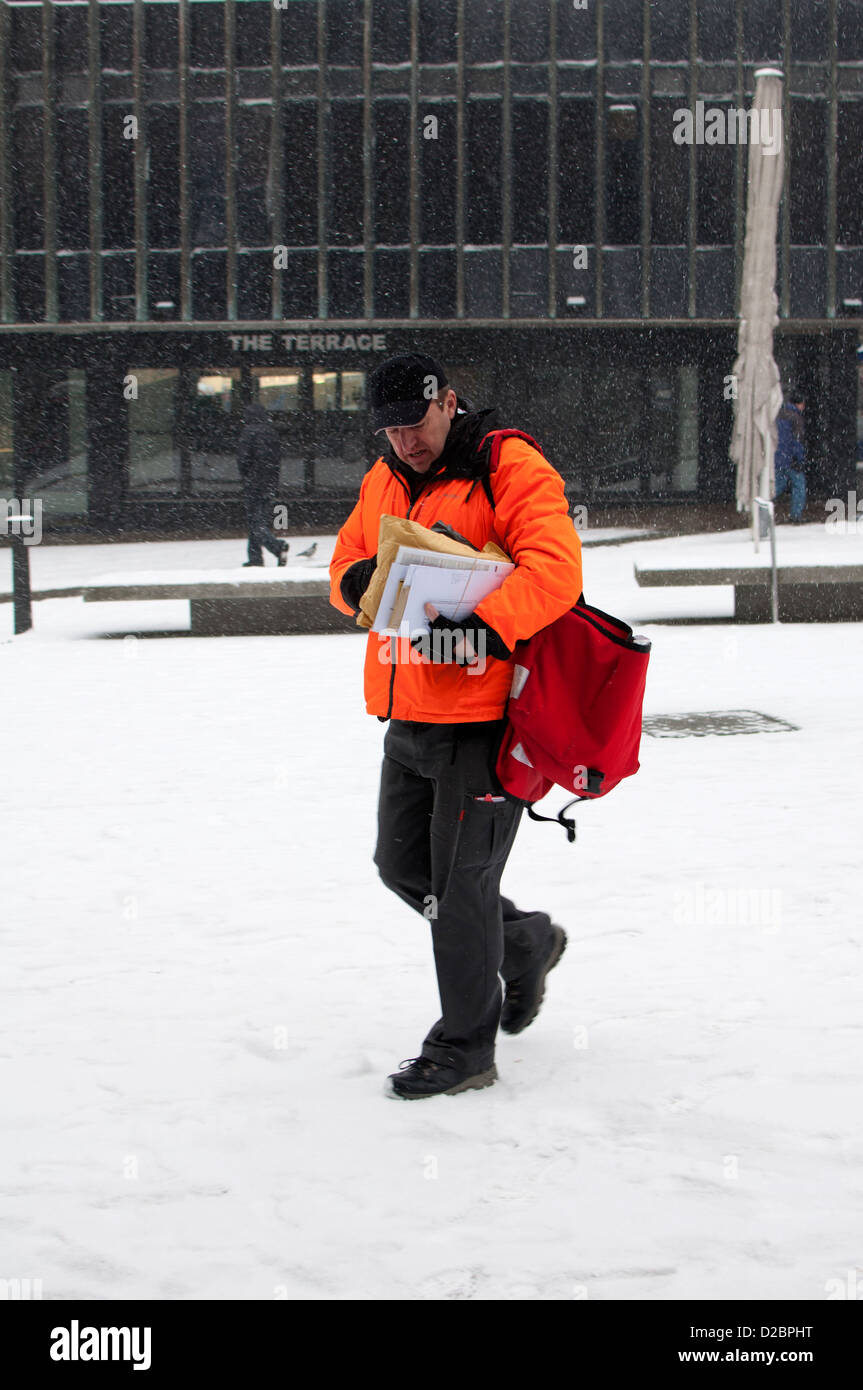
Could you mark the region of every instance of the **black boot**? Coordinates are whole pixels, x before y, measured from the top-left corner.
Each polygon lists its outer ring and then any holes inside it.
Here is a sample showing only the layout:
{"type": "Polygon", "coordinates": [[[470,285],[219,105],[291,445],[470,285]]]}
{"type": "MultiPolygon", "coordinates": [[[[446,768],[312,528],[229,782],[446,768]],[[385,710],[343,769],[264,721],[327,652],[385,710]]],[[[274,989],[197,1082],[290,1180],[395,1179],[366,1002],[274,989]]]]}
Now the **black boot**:
{"type": "Polygon", "coordinates": [[[566,934],[560,926],[552,924],[552,940],[548,951],[533,968],[506,984],[500,1023],[501,1030],[509,1034],[517,1034],[524,1030],[537,1016],[543,1000],[546,976],[557,963],[564,952],[567,942],[566,934]]]}
{"type": "Polygon", "coordinates": [[[452,1066],[438,1063],[429,1058],[421,1056],[401,1063],[399,1072],[390,1075],[391,1095],[408,1100],[442,1094],[453,1094],[467,1090],[488,1087],[498,1078],[495,1065],[477,1074],[468,1075],[452,1066]]]}

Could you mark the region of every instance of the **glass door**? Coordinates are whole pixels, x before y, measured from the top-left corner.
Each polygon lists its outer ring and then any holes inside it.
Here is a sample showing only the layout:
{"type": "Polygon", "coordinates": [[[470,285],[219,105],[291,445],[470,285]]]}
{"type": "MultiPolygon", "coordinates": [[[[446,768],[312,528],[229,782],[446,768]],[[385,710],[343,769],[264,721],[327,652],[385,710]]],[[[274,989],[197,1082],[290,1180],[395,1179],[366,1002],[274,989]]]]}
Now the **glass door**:
{"type": "Polygon", "coordinates": [[[373,460],[368,440],[366,406],[366,373],[362,371],[339,371],[312,369],[312,413],[315,487],[330,492],[355,493],[373,460]]]}

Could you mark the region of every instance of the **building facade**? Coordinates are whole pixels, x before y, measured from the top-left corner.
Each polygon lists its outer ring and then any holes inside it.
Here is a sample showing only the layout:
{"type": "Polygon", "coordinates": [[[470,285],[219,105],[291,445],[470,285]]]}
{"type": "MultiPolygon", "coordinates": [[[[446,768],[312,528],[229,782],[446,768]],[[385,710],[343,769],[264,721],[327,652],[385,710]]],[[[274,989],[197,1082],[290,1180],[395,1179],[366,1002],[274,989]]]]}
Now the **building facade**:
{"type": "Polygon", "coordinates": [[[777,361],[807,394],[813,495],[842,495],[854,485],[858,402],[857,352],[863,317],[863,0],[238,0],[0,0],[0,495],[40,496],[47,530],[208,532],[241,520],[235,446],[243,405],[262,400],[283,437],[282,494],[293,527],[333,526],[343,518],[376,451],[366,425],[366,375],[386,354],[420,347],[443,360],[461,394],[536,435],[565,478],[573,502],[634,504],[731,500],[731,385],[745,221],[747,145],[734,137],[734,114],[750,106],[758,66],[779,66],[785,75],[781,135],[786,180],[779,222],[777,361]],[[681,112],[691,112],[698,137],[683,142],[681,112]]]}

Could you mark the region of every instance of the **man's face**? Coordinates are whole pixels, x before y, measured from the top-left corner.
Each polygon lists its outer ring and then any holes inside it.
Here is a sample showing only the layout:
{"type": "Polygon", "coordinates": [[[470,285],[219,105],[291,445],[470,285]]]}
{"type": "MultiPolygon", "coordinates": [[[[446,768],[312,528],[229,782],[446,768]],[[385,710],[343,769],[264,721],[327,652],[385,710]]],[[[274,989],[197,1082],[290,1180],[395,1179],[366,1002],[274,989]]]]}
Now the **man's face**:
{"type": "Polygon", "coordinates": [[[427,472],[443,451],[451,422],[457,407],[456,393],[450,388],[446,395],[442,406],[437,399],[432,401],[423,419],[416,426],[400,426],[387,428],[385,432],[390,445],[398,457],[418,474],[427,472]]]}

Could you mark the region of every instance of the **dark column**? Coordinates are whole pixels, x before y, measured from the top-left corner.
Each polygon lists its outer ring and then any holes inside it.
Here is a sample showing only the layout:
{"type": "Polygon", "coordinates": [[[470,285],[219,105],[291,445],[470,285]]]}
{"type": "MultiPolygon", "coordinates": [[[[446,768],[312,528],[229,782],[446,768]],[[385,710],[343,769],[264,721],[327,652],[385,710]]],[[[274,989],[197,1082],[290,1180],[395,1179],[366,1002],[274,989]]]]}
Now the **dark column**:
{"type": "Polygon", "coordinates": [[[698,434],[699,444],[698,495],[700,500],[707,502],[733,502],[735,494],[735,468],[728,453],[733,427],[733,401],[724,399],[724,377],[729,375],[736,355],[734,331],[711,330],[699,336],[698,379],[698,434]]]}
{"type": "Polygon", "coordinates": [[[126,402],[123,393],[123,369],[109,361],[86,371],[86,398],[89,448],[88,487],[88,524],[102,534],[110,534],[122,529],[123,509],[128,477],[128,422],[126,402]]]}
{"type": "Polygon", "coordinates": [[[820,360],[819,381],[813,393],[808,381],[803,380],[802,389],[809,390],[805,414],[807,418],[807,454],[811,462],[808,474],[809,496],[813,501],[832,497],[844,499],[856,488],[857,334],[854,330],[846,332],[835,331],[824,335],[818,345],[820,360]]]}

